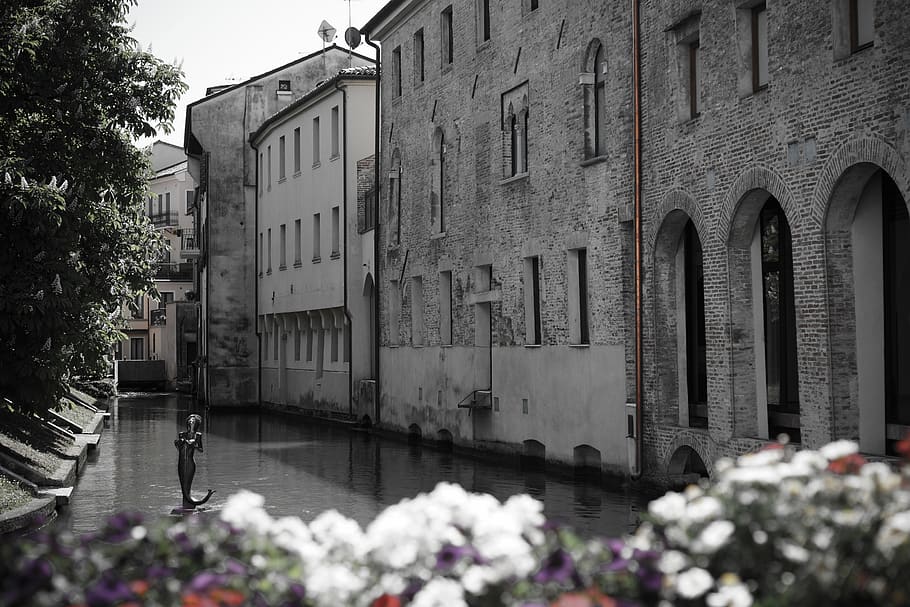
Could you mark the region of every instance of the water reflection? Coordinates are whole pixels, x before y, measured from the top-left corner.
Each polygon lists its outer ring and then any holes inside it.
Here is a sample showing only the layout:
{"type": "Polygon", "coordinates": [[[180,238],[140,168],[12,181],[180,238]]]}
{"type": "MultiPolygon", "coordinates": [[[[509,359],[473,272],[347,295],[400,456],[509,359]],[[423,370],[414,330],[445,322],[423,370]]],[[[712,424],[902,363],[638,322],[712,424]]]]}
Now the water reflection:
{"type": "MultiPolygon", "coordinates": [[[[544,502],[546,515],[569,523],[587,535],[618,535],[633,529],[645,498],[624,490],[608,491],[585,479],[555,477],[533,468],[505,467],[450,452],[442,452],[339,427],[274,413],[218,411],[203,414],[205,452],[197,455],[194,491],[201,496],[208,487],[218,491],[208,504],[216,511],[228,496],[242,488],[265,495],[267,509],[273,516],[300,515],[307,521],[323,510],[334,508],[366,525],[386,506],[431,489],[441,480],[460,483],[466,490],[490,493],[501,499],[517,493],[527,493],[544,502]]],[[[86,468],[59,523],[79,532],[94,530],[109,515],[121,510],[136,510],[153,517],[168,515],[181,501],[176,469],[177,454],[173,441],[190,411],[190,399],[174,395],[134,395],[121,398],[112,406],[110,424],[100,440],[100,456],[86,468]]]]}

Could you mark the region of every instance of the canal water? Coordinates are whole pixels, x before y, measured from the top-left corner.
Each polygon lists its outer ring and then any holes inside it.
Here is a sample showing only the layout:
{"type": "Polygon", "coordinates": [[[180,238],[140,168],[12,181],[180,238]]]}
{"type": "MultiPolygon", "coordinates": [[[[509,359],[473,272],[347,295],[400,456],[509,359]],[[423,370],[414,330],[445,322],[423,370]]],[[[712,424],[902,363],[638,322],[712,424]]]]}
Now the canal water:
{"type": "MultiPolygon", "coordinates": [[[[633,530],[648,499],[624,489],[608,490],[597,483],[521,469],[516,465],[494,463],[302,418],[270,412],[235,412],[219,410],[203,414],[203,453],[197,453],[193,494],[199,499],[209,487],[217,491],[207,506],[216,511],[232,493],[244,488],[263,495],[271,516],[298,515],[307,522],[326,509],[334,509],[366,526],[384,507],[433,488],[440,481],[457,482],[469,491],[489,493],[502,500],[516,493],[528,493],[543,502],[546,516],[570,524],[586,536],[617,536],[633,530]]],[[[88,465],[56,524],[80,533],[96,530],[110,514],[126,510],[140,512],[149,517],[166,516],[182,502],[176,468],[177,452],[173,442],[190,412],[191,399],[176,395],[135,394],[121,397],[112,404],[110,420],[102,435],[97,456],[88,465]]]]}

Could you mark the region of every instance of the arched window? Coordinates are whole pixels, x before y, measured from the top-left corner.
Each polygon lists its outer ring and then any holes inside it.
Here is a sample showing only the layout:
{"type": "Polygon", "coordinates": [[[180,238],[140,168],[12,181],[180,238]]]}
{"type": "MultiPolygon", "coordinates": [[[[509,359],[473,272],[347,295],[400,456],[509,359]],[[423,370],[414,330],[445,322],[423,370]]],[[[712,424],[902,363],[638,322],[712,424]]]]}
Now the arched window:
{"type": "Polygon", "coordinates": [[[689,418],[689,427],[707,427],[707,349],[705,325],[704,281],[703,253],[702,246],[693,222],[689,219],[684,228],[682,241],[683,251],[683,272],[682,283],[684,292],[686,349],[685,355],[689,418]]]}
{"type": "Polygon", "coordinates": [[[780,204],[772,196],[765,204],[760,212],[759,223],[761,266],[761,283],[764,329],[766,392],[767,398],[769,435],[773,437],[786,432],[794,442],[800,442],[798,380],[795,312],[793,292],[793,275],[790,228],[780,204]]]}
{"type": "Polygon", "coordinates": [[[581,78],[581,82],[584,88],[584,100],[585,158],[592,158],[604,155],[606,151],[606,139],[605,135],[606,125],[606,62],[604,45],[598,40],[593,40],[589,46],[581,78]]]}
{"type": "Polygon", "coordinates": [[[507,126],[510,138],[510,177],[520,173],[519,164],[519,154],[517,153],[519,148],[519,137],[520,139],[518,120],[511,105],[509,106],[509,114],[507,118],[507,126]]]}

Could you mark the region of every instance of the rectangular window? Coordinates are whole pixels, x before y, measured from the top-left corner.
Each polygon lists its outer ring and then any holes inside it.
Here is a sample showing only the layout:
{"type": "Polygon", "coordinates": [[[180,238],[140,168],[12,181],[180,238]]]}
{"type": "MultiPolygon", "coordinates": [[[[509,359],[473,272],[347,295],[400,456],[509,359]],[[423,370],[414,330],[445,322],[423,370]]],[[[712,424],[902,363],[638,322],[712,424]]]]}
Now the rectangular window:
{"type": "Polygon", "coordinates": [[[270,227],[267,231],[267,262],[268,260],[267,269],[267,273],[271,274],[272,270],[272,238],[271,231],[270,227]]]}
{"type": "Polygon", "coordinates": [[[267,187],[270,191],[272,184],[272,161],[271,146],[267,146],[267,187]]]}
{"type": "Polygon", "coordinates": [[[285,137],[281,136],[279,139],[279,179],[282,180],[286,178],[286,158],[285,137]]]}
{"type": "Polygon", "coordinates": [[[325,337],[326,329],[318,329],[316,336],[316,378],[320,380],[323,376],[325,352],[325,337]]]}
{"type": "Polygon", "coordinates": [[[318,116],[313,119],[313,144],[312,142],[313,150],[313,167],[320,165],[320,120],[318,116]]]}
{"type": "Polygon", "coordinates": [[[280,246],[279,255],[279,270],[282,270],[286,269],[286,224],[280,224],[280,237],[279,242],[280,246]]]}
{"type": "Polygon", "coordinates": [[[330,358],[331,362],[337,362],[339,358],[339,343],[340,339],[339,330],[337,327],[333,327],[329,330],[331,331],[330,354],[330,358]]]}
{"type": "Polygon", "coordinates": [[[524,285],[525,291],[524,295],[525,307],[526,337],[526,343],[532,345],[540,345],[542,341],[540,284],[540,260],[538,256],[525,258],[524,269],[524,285]]]}
{"type": "Polygon", "coordinates": [[[301,144],[300,127],[294,128],[294,148],[293,152],[294,170],[295,174],[300,172],[301,168],[301,164],[300,153],[301,149],[300,146],[301,144]]]}
{"type": "Polygon", "coordinates": [[[452,344],[452,271],[444,271],[440,273],[439,290],[439,303],[440,343],[444,345],[448,345],[452,344]]]}
{"type": "Polygon", "coordinates": [[[768,87],[768,29],[766,4],[763,3],[752,8],[752,67],[753,93],[768,87]]]}
{"type": "Polygon", "coordinates": [[[696,118],[700,113],[701,73],[701,58],[700,43],[698,39],[688,45],[688,74],[689,102],[690,118],[696,118]]]}
{"type": "Polygon", "coordinates": [[[313,220],[313,261],[319,261],[321,253],[320,236],[321,231],[320,224],[320,213],[315,213],[313,220]]]}
{"type": "Polygon", "coordinates": [[[422,28],[414,34],[414,80],[416,85],[425,81],[424,59],[424,31],[422,28]]]}
{"type": "Polygon", "coordinates": [[[337,206],[332,208],[332,242],[331,257],[338,257],[340,254],[340,210],[337,206]]]}
{"type": "Polygon", "coordinates": [[[454,59],[453,22],[453,12],[451,4],[441,12],[441,42],[442,62],[443,68],[452,64],[454,59]]]}
{"type": "Polygon", "coordinates": [[[396,97],[400,97],[402,93],[402,81],[401,48],[399,45],[392,52],[392,56],[393,86],[393,95],[396,97]]]}
{"type": "Polygon", "coordinates": [[[295,328],[293,333],[294,339],[294,361],[300,361],[301,349],[300,339],[301,337],[301,333],[299,329],[295,328]]]}
{"type": "Polygon", "coordinates": [[[130,338],[130,360],[142,360],[145,358],[145,354],[144,339],[140,337],[136,338],[130,338]]]}
{"type": "Polygon", "coordinates": [[[332,157],[335,158],[339,157],[340,153],[340,125],[339,108],[337,105],[332,108],[331,113],[332,143],[332,157]]]}
{"type": "Polygon", "coordinates": [[[588,269],[587,252],[585,248],[569,250],[569,308],[568,312],[571,344],[590,344],[589,327],[588,288],[588,269]]]}
{"type": "Polygon", "coordinates": [[[195,190],[185,190],[185,214],[191,214],[194,212],[195,202],[195,190]]]}
{"type": "Polygon", "coordinates": [[[490,0],[476,0],[478,35],[478,42],[482,43],[490,39],[490,0]]]}
{"type": "Polygon", "coordinates": [[[140,294],[135,296],[132,301],[131,307],[131,315],[133,319],[142,319],[144,316],[144,295],[140,294]]]}
{"type": "Polygon", "coordinates": [[[166,216],[170,217],[171,201],[171,196],[169,191],[165,195],[165,212],[166,216]]]}
{"type": "Polygon", "coordinates": [[[260,195],[263,193],[265,180],[264,175],[264,157],[261,152],[259,155],[259,191],[260,195]]]}
{"type": "Polygon", "coordinates": [[[388,309],[389,345],[399,345],[400,341],[400,330],[399,325],[401,305],[401,294],[399,288],[399,282],[393,279],[390,283],[390,300],[388,309]]]}
{"type": "Polygon", "coordinates": [[[851,52],[855,52],[873,45],[874,39],[874,0],[849,0],[850,22],[850,34],[851,52]]]}
{"type": "Polygon", "coordinates": [[[537,0],[530,0],[530,10],[532,11],[537,10],[539,5],[539,1],[537,0]]]}
{"type": "Polygon", "coordinates": [[[308,328],[306,332],[306,361],[310,363],[313,359],[314,341],[314,331],[312,328],[308,328]]]}
{"type": "Polygon", "coordinates": [[[425,344],[424,335],[424,326],[425,328],[424,313],[423,284],[421,277],[413,277],[411,280],[411,337],[412,345],[417,346],[421,346],[425,344]]]}
{"type": "Polygon", "coordinates": [[[301,219],[295,219],[295,232],[294,236],[295,256],[294,260],[295,266],[299,266],[301,263],[301,219]]]}
{"type": "Polygon", "coordinates": [[[259,238],[259,275],[261,276],[263,272],[264,259],[263,255],[264,251],[263,242],[263,233],[260,233],[259,238]]]}

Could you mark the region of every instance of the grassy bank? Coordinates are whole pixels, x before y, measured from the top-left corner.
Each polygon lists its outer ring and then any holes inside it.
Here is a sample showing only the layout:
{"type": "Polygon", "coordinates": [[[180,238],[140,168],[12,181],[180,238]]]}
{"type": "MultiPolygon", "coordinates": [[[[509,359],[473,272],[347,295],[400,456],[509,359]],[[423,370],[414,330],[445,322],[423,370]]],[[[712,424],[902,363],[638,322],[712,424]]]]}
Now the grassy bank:
{"type": "Polygon", "coordinates": [[[0,513],[12,510],[26,504],[31,498],[29,493],[20,488],[16,483],[0,475],[0,513]]]}

